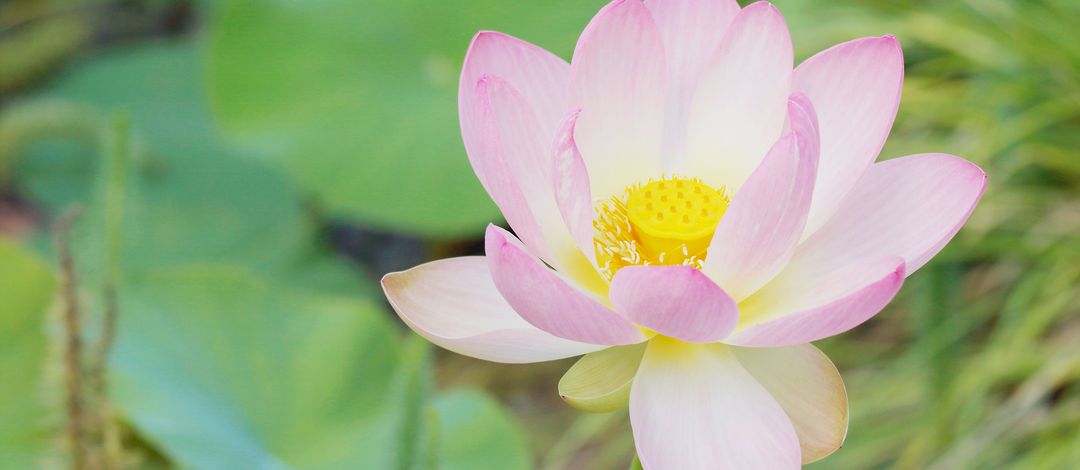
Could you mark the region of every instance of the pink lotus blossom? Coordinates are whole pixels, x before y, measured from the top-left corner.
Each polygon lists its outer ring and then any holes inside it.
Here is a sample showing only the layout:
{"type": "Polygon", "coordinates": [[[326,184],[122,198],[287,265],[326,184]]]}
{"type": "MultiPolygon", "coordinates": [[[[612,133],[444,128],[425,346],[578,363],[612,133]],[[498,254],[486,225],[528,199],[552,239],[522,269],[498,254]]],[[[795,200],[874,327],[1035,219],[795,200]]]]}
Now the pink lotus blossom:
{"type": "Polygon", "coordinates": [[[741,8],[732,0],[614,0],[597,14],[582,33],[570,64],[543,49],[502,33],[480,32],[472,42],[461,75],[459,105],[462,134],[473,169],[517,236],[491,224],[486,231],[486,256],[443,259],[384,277],[382,287],[399,316],[417,333],[448,350],[490,361],[525,364],[586,354],[559,385],[567,401],[586,409],[609,410],[627,402],[638,454],[646,469],[791,468],[825,457],[840,447],[847,430],[847,399],[842,380],[830,360],[809,343],[847,331],[875,315],[894,297],[904,280],[940,250],[967,220],[985,188],[986,174],[974,164],[947,154],[920,154],[874,163],[891,129],[900,100],[905,62],[898,42],[891,36],[856,39],[823,51],[793,69],[792,45],[784,18],[769,2],[741,8]]]}

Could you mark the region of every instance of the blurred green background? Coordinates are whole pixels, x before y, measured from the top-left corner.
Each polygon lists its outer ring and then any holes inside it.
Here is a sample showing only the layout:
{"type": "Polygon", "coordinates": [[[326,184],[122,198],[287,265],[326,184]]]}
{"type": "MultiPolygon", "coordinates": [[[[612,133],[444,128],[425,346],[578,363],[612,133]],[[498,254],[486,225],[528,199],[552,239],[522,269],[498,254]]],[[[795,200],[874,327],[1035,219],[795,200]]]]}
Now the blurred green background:
{"type": "MultiPolygon", "coordinates": [[[[232,0],[10,0],[0,3],[0,379],[0,469],[61,468],[71,465],[66,418],[78,414],[87,468],[448,469],[624,469],[634,452],[626,413],[584,414],[561,404],[554,387],[571,360],[520,367],[491,364],[432,349],[401,328],[376,288],[379,275],[436,258],[479,252],[483,226],[499,217],[469,169],[457,131],[456,78],[469,38],[480,28],[509,32],[568,58],[579,33],[602,0],[232,0]],[[65,357],[72,318],[79,318],[84,357],[65,357]],[[53,243],[72,207],[79,207],[68,242],[53,243]],[[61,260],[69,247],[74,269],[65,270],[61,260]],[[119,315],[113,342],[107,318],[119,315]],[[101,351],[112,343],[107,365],[101,351]]],[[[1080,468],[1080,28],[1080,2],[1069,0],[850,1],[777,0],[791,27],[799,60],[842,40],[894,33],[906,48],[907,76],[899,118],[882,159],[926,151],[954,152],[981,165],[990,176],[990,188],[968,224],[942,254],[911,278],[892,305],[865,326],[821,344],[846,377],[852,417],[846,446],[814,468],[1039,468],[1080,468]]]]}

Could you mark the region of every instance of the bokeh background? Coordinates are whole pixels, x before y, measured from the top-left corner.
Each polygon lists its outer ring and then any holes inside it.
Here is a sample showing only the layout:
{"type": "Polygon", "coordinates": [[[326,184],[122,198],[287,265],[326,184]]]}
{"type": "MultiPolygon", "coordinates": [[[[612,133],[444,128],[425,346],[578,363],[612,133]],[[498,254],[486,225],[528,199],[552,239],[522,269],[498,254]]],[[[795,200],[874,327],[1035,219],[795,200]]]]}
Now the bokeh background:
{"type": "MultiPolygon", "coordinates": [[[[491,364],[430,348],[402,328],[377,289],[378,276],[432,259],[479,252],[485,223],[502,221],[468,167],[456,120],[456,78],[469,39],[478,29],[504,30],[569,58],[578,33],[603,2],[599,0],[3,0],[0,9],[0,469],[61,468],[72,465],[72,433],[84,468],[307,469],[625,469],[634,449],[626,413],[583,414],[559,402],[554,386],[572,360],[518,367],[491,364]],[[64,355],[75,336],[82,339],[82,357],[64,355]]],[[[798,61],[836,42],[867,35],[896,34],[906,49],[907,75],[899,117],[882,159],[931,150],[962,155],[990,174],[988,191],[970,221],[943,253],[912,277],[890,307],[854,332],[820,343],[845,375],[851,407],[850,433],[845,447],[813,468],[1080,469],[1080,2],[1073,0],[842,1],[776,0],[792,30],[798,61]]]]}

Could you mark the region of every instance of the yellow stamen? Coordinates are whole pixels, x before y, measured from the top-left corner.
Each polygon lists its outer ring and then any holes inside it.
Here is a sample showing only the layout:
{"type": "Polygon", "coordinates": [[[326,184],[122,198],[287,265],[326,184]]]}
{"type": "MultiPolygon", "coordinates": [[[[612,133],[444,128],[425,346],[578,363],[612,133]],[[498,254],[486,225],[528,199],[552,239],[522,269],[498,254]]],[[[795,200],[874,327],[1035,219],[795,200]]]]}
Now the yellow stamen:
{"type": "Polygon", "coordinates": [[[596,207],[597,217],[594,223],[597,260],[603,274],[610,280],[618,269],[631,265],[670,265],[687,264],[700,267],[716,227],[728,207],[729,199],[723,188],[716,190],[696,179],[665,177],[642,185],[636,184],[627,188],[623,194],[602,202],[596,207]]]}

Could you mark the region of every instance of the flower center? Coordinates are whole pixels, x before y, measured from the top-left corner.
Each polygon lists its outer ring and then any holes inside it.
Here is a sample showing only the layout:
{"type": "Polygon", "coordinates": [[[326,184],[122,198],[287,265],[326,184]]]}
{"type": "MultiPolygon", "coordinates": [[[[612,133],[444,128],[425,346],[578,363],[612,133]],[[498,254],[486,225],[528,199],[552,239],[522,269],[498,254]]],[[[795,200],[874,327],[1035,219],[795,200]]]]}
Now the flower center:
{"type": "Polygon", "coordinates": [[[596,207],[597,217],[594,221],[595,235],[594,240],[598,264],[603,275],[611,280],[617,270],[630,265],[668,265],[689,264],[700,268],[714,232],[730,201],[723,187],[714,189],[696,179],[676,177],[664,177],[660,179],[627,187],[623,194],[601,202],[596,207]]]}

